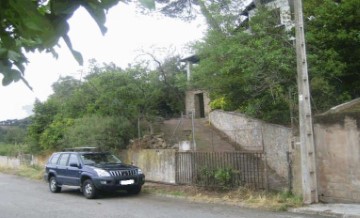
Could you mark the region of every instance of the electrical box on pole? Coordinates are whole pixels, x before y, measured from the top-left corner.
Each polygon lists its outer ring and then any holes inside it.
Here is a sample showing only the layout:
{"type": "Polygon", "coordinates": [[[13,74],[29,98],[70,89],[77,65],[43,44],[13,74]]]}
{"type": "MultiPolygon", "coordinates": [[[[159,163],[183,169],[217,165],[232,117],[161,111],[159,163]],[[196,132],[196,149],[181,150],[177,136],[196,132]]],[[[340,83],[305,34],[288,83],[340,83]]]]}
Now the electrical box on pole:
{"type": "Polygon", "coordinates": [[[296,33],[296,43],[297,65],[297,77],[299,100],[299,122],[300,142],[301,162],[302,180],[303,200],[305,204],[309,204],[318,202],[317,176],[316,171],[315,149],[314,140],[312,117],[310,97],[310,92],[308,72],[306,53],[303,18],[302,0],[293,0],[294,2],[295,21],[296,33]]]}

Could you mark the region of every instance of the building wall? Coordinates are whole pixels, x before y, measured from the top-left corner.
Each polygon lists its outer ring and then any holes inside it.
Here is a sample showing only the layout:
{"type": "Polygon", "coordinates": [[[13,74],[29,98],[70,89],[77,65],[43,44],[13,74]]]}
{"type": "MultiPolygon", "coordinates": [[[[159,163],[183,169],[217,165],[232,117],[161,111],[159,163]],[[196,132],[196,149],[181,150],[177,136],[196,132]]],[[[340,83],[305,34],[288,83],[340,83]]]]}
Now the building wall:
{"type": "Polygon", "coordinates": [[[348,117],[345,117],[343,122],[328,124],[330,123],[315,123],[314,128],[315,141],[317,156],[318,191],[320,200],[327,202],[353,202],[360,203],[360,131],[356,119],[348,117]]]}
{"type": "Polygon", "coordinates": [[[249,118],[242,114],[217,110],[211,112],[209,116],[209,120],[214,127],[224,133],[233,141],[240,145],[242,149],[259,151],[257,150],[263,150],[266,155],[266,159],[268,166],[284,179],[288,180],[288,168],[287,153],[290,147],[292,135],[291,129],[283,126],[266,123],[255,119],[249,118]]]}
{"type": "Polygon", "coordinates": [[[207,92],[200,90],[193,90],[191,91],[187,91],[186,94],[185,99],[186,115],[191,115],[192,112],[195,111],[195,117],[197,118],[201,117],[199,115],[199,105],[196,101],[196,95],[199,94],[203,93],[203,101],[205,116],[206,118],[211,110],[210,105],[210,99],[207,92]]]}
{"type": "MultiPolygon", "coordinates": [[[[274,9],[279,8],[280,10],[280,16],[281,24],[285,25],[286,30],[291,30],[291,29],[294,25],[294,24],[291,18],[291,8],[289,2],[289,0],[275,0],[273,1],[264,1],[266,6],[271,9],[274,9]]],[[[249,17],[251,20],[251,17],[255,15],[256,11],[256,9],[254,10],[249,11],[249,17]]]]}

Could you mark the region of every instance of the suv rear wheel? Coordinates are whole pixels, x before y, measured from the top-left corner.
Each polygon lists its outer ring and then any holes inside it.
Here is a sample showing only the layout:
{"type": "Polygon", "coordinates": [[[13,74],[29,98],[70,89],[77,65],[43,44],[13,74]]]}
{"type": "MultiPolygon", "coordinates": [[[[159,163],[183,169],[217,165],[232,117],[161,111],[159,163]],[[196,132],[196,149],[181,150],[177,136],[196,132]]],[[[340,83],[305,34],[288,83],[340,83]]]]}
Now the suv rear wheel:
{"type": "Polygon", "coordinates": [[[98,192],[91,179],[86,179],[88,180],[85,180],[82,186],[82,191],[84,196],[89,199],[93,199],[96,198],[97,194],[97,192],[98,192]]]}
{"type": "Polygon", "coordinates": [[[52,176],[49,180],[49,188],[51,192],[56,193],[60,192],[61,190],[61,188],[62,187],[58,186],[55,176],[52,176]]]}

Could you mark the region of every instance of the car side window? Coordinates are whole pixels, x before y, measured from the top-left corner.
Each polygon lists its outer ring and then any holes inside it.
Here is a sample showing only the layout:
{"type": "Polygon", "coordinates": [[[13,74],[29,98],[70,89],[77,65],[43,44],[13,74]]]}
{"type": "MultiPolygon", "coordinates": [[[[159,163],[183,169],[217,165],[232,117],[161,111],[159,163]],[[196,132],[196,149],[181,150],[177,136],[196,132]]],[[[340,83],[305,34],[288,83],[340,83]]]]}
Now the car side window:
{"type": "Polygon", "coordinates": [[[60,154],[54,154],[49,162],[51,164],[56,164],[59,158],[60,154]]]}
{"type": "Polygon", "coordinates": [[[68,158],[69,158],[69,154],[65,153],[67,154],[63,154],[60,156],[59,165],[64,166],[68,165],[67,164],[68,158]]]}
{"type": "Polygon", "coordinates": [[[78,165],[79,164],[77,155],[75,154],[70,154],[69,160],[69,164],[67,165],[73,164],[77,164],[78,165]]]}

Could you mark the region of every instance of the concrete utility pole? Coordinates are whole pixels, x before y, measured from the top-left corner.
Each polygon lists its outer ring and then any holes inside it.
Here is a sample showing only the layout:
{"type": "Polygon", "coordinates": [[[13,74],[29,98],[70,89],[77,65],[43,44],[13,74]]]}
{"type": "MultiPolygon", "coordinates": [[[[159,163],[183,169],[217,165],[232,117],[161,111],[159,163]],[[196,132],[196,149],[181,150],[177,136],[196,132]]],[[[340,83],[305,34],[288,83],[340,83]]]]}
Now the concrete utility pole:
{"type": "Polygon", "coordinates": [[[301,156],[302,183],[303,197],[303,201],[305,204],[309,204],[318,202],[317,177],[316,171],[315,150],[312,118],[309,86],[308,71],[306,56],[306,50],[304,32],[303,17],[302,0],[293,0],[294,3],[296,34],[296,42],[297,64],[298,83],[299,103],[299,121],[301,156]]]}

